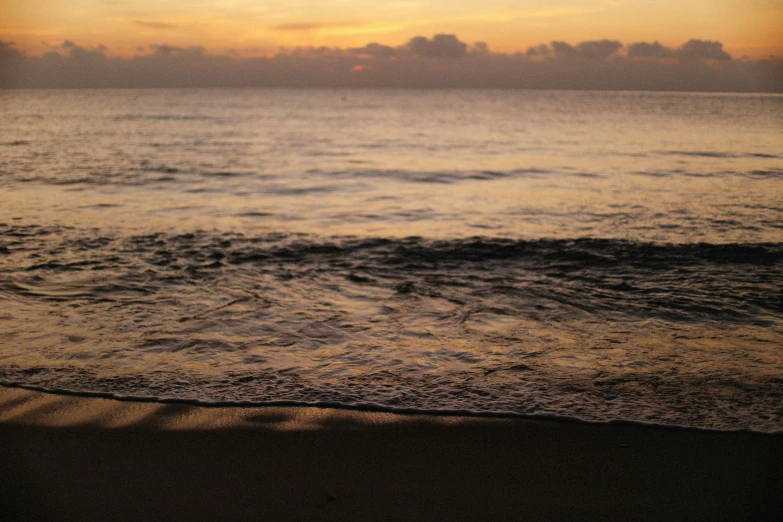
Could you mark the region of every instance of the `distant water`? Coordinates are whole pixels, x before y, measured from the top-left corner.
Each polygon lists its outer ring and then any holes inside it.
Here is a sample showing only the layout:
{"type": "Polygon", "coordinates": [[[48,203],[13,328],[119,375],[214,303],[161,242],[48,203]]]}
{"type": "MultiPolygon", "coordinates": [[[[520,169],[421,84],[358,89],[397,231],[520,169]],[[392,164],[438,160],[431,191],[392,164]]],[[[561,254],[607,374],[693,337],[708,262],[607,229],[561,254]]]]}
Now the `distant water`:
{"type": "Polygon", "coordinates": [[[783,96],[516,91],[303,90],[72,90],[0,92],[0,381],[45,388],[140,397],[235,403],[316,403],[397,409],[516,413],[601,421],[620,420],[727,430],[783,431],[783,96]]]}

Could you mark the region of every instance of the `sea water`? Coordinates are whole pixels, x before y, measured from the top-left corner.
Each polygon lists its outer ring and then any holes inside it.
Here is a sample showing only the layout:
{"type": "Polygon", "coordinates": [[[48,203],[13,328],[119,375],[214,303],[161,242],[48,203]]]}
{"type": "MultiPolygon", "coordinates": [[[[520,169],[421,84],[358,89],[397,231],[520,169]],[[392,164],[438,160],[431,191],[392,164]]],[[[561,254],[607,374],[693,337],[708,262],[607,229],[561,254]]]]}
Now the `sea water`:
{"type": "Polygon", "coordinates": [[[603,422],[616,420],[726,430],[783,431],[783,97],[774,95],[475,90],[7,90],[0,97],[0,382],[37,388],[128,397],[245,404],[321,404],[382,409],[520,414],[603,422]]]}

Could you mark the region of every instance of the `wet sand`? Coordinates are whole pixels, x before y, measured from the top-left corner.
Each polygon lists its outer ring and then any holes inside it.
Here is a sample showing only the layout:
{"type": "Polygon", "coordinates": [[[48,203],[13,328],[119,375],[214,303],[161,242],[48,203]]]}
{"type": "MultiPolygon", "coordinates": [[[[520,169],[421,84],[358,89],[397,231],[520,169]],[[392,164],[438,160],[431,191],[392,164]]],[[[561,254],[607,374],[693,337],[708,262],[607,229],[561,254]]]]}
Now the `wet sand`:
{"type": "Polygon", "coordinates": [[[0,509],[12,520],[460,520],[524,519],[545,520],[775,520],[783,510],[783,435],[714,432],[628,425],[595,425],[537,420],[389,414],[318,408],[282,407],[231,408],[133,402],[66,396],[0,387],[0,509]]]}

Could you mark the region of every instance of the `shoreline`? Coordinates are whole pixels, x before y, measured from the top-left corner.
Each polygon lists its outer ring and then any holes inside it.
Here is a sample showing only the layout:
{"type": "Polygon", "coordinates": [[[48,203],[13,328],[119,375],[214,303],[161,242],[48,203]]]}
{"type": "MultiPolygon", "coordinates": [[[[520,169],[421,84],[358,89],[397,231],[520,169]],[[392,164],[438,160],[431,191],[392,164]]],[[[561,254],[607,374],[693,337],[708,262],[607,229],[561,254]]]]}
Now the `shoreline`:
{"type": "Polygon", "coordinates": [[[208,407],[79,397],[0,387],[0,485],[1,507],[14,520],[125,520],[183,518],[198,520],[390,520],[583,519],[690,520],[739,519],[774,520],[783,510],[783,467],[783,436],[742,432],[717,432],[622,424],[590,424],[528,419],[417,415],[305,407],[208,407]]]}
{"type": "Polygon", "coordinates": [[[657,428],[700,432],[750,434],[777,436],[783,437],[783,429],[775,431],[763,431],[748,429],[721,429],[706,427],[677,425],[620,419],[601,421],[588,420],[576,417],[529,414],[506,411],[442,410],[426,410],[413,408],[395,407],[372,403],[347,404],[327,402],[315,402],[311,403],[285,400],[264,402],[236,401],[204,402],[197,400],[171,397],[163,398],[148,396],[126,396],[97,391],[77,391],[66,389],[49,388],[12,382],[0,381],[0,389],[15,389],[49,395],[87,399],[100,399],[124,403],[138,403],[164,405],[178,405],[189,407],[211,409],[241,409],[256,408],[260,409],[283,408],[294,410],[333,410],[339,412],[354,412],[358,414],[387,414],[405,417],[459,418],[485,420],[515,420],[583,424],[593,426],[635,426],[645,428],[657,428]]]}

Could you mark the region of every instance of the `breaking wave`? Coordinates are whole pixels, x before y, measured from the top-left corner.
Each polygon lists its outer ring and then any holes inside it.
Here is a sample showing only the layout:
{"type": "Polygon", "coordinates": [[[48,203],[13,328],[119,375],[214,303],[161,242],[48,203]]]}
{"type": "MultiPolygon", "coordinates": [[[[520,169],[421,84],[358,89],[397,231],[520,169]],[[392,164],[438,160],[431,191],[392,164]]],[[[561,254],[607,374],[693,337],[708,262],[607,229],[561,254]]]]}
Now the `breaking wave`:
{"type": "Polygon", "coordinates": [[[458,239],[323,237],[300,234],[166,233],[126,236],[62,227],[22,226],[0,225],[0,295],[13,306],[0,315],[0,324],[7,333],[0,352],[0,378],[5,382],[56,389],[220,403],[292,403],[555,416],[595,421],[618,420],[723,429],[782,430],[783,369],[777,352],[783,339],[783,299],[777,282],[783,279],[783,244],[660,244],[590,238],[521,240],[481,237],[458,239]]]}

